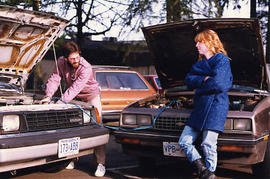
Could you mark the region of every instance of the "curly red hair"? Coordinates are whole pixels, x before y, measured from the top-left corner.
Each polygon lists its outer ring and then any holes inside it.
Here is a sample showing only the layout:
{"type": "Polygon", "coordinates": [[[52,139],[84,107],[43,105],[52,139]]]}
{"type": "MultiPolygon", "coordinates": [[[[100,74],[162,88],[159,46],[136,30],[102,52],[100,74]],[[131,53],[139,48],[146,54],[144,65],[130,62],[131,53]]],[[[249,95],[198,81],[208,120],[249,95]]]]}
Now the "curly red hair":
{"type": "MultiPolygon", "coordinates": [[[[197,34],[194,39],[196,43],[199,42],[201,42],[205,44],[209,51],[213,53],[213,54],[220,53],[220,52],[225,54],[226,55],[227,55],[227,51],[225,50],[223,45],[217,33],[214,31],[210,29],[207,29],[197,34]]],[[[202,58],[202,55],[199,55],[199,60],[203,59],[202,58]]]]}

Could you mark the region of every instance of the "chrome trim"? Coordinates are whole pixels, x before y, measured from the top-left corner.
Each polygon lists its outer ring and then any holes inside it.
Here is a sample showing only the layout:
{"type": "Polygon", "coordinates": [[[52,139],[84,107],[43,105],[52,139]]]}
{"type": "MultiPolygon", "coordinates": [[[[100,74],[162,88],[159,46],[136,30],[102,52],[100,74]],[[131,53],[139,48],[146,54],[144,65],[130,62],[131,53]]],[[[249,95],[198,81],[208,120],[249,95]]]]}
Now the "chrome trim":
{"type": "MultiPolygon", "coordinates": [[[[125,135],[125,134],[128,135],[132,135],[143,136],[158,137],[166,137],[175,138],[179,138],[180,136],[164,135],[153,134],[139,133],[126,132],[122,131],[121,132],[119,131],[114,131],[113,133],[125,135]]],[[[251,140],[241,139],[228,139],[218,138],[218,141],[232,141],[247,142],[256,142],[262,140],[264,140],[262,139],[269,136],[269,134],[267,135],[263,136],[256,139],[251,140]]]]}
{"type": "Polygon", "coordinates": [[[168,137],[179,138],[180,136],[165,135],[160,135],[152,134],[138,133],[126,132],[122,132],[114,131],[114,133],[124,134],[123,133],[128,135],[132,135],[136,134],[134,135],[145,136],[160,137],[168,137]]]}
{"type": "Polygon", "coordinates": [[[31,136],[35,136],[45,134],[51,134],[64,132],[69,131],[69,132],[76,129],[76,130],[80,129],[89,128],[89,126],[84,126],[80,127],[72,128],[61,129],[57,129],[44,131],[34,132],[20,133],[14,134],[10,134],[0,135],[0,139],[10,138],[15,137],[20,137],[31,136]]]}
{"type": "Polygon", "coordinates": [[[256,142],[264,139],[264,138],[269,136],[270,135],[266,135],[261,137],[260,137],[256,139],[251,140],[241,139],[222,139],[218,138],[218,141],[233,141],[248,142],[256,142]]]}
{"type": "Polygon", "coordinates": [[[104,114],[111,113],[121,113],[122,110],[102,110],[103,115],[104,114]]]}

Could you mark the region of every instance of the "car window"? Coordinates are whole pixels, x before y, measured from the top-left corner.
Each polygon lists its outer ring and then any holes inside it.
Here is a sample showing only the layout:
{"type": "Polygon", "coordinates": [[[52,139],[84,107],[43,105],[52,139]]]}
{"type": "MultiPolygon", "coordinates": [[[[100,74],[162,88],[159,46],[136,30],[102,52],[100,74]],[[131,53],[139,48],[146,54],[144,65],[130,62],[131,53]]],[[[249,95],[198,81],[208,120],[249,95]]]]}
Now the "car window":
{"type": "Polygon", "coordinates": [[[99,83],[101,87],[101,89],[120,89],[125,90],[144,89],[148,89],[147,85],[144,82],[139,76],[139,75],[135,73],[119,72],[96,72],[96,79],[99,83]]]}
{"type": "Polygon", "coordinates": [[[160,87],[161,89],[161,85],[158,77],[155,77],[154,79],[159,89],[160,87]]]}
{"type": "Polygon", "coordinates": [[[155,85],[153,81],[152,82],[151,78],[146,78],[148,77],[144,78],[148,81],[151,86],[155,87],[155,85]]]}

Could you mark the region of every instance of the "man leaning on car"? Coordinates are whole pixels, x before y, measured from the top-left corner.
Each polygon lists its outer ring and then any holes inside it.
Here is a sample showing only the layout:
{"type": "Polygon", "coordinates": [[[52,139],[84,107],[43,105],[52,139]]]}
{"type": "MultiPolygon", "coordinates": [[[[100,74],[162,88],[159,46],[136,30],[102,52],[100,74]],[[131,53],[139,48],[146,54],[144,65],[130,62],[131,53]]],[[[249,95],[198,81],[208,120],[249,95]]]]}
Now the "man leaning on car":
{"type": "MultiPolygon", "coordinates": [[[[100,117],[101,113],[100,88],[98,83],[93,76],[92,67],[84,58],[80,56],[80,50],[78,45],[74,42],[70,41],[65,44],[63,50],[63,55],[58,60],[58,71],[57,66],[53,73],[48,80],[45,91],[46,95],[41,101],[41,103],[48,103],[53,95],[57,90],[60,84],[61,78],[63,78],[67,86],[67,88],[60,99],[56,103],[60,104],[64,102],[70,102],[72,99],[77,98],[83,101],[95,106],[98,110],[100,117]]],[[[105,145],[95,148],[94,153],[94,158],[97,164],[97,169],[95,173],[95,176],[101,177],[105,175],[106,170],[104,165],[105,163],[105,145]]],[[[72,161],[66,169],[74,169],[74,162],[72,161]]]]}

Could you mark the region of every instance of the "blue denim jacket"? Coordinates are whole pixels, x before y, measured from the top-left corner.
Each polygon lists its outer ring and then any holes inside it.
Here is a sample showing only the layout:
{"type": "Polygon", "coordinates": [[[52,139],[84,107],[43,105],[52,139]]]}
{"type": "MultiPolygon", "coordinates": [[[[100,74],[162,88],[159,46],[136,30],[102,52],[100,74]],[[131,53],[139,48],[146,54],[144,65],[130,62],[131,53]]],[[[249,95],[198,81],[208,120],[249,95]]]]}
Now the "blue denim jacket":
{"type": "Polygon", "coordinates": [[[227,93],[232,85],[232,75],[231,71],[229,57],[222,53],[217,53],[208,60],[204,59],[194,64],[185,79],[187,86],[191,89],[195,89],[194,102],[194,108],[187,123],[191,127],[197,130],[201,131],[206,129],[211,130],[223,132],[229,106],[229,101],[227,93]],[[203,80],[206,76],[210,77],[204,82],[203,80]]]}

